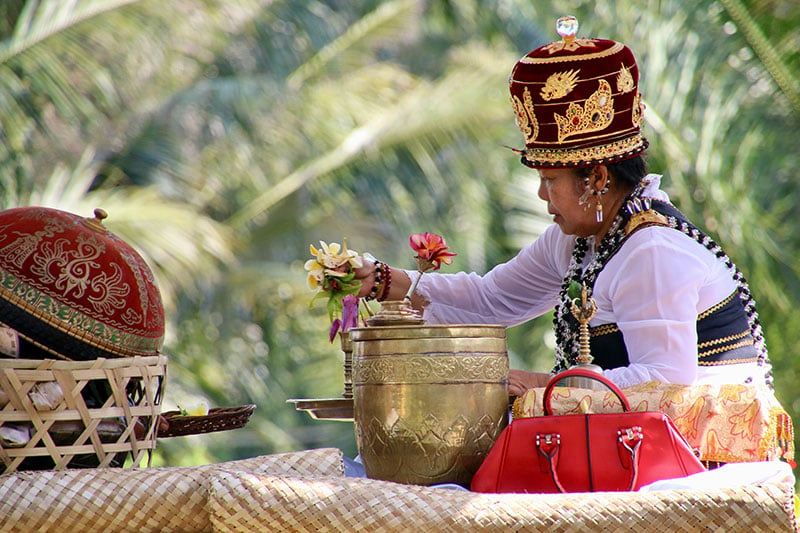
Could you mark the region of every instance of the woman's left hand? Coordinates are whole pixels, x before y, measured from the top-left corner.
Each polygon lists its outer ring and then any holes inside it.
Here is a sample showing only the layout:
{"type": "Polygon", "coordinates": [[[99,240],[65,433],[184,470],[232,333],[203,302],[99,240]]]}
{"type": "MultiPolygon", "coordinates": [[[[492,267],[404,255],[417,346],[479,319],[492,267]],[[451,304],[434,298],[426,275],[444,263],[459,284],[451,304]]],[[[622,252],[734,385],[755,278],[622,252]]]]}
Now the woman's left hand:
{"type": "Polygon", "coordinates": [[[365,258],[362,262],[362,266],[354,269],[355,275],[355,280],[361,281],[361,287],[357,295],[359,297],[364,297],[369,295],[372,287],[375,285],[376,273],[376,266],[372,260],[368,260],[365,258]]]}
{"type": "Polygon", "coordinates": [[[511,369],[509,372],[509,394],[513,396],[523,396],[526,391],[533,388],[545,387],[551,378],[550,374],[511,369]]]}

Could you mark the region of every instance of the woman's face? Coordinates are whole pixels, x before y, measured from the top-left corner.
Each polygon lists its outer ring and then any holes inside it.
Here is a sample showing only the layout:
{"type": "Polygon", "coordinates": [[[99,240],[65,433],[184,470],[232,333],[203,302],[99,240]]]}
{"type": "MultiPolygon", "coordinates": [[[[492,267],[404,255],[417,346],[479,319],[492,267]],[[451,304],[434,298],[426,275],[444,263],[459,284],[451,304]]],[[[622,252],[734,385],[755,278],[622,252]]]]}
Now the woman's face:
{"type": "Polygon", "coordinates": [[[547,203],[549,214],[553,215],[553,220],[565,234],[574,235],[585,237],[593,234],[598,230],[598,225],[595,219],[595,197],[589,196],[588,203],[580,204],[580,198],[587,191],[583,180],[572,169],[539,169],[540,183],[538,191],[538,196],[547,203]]]}

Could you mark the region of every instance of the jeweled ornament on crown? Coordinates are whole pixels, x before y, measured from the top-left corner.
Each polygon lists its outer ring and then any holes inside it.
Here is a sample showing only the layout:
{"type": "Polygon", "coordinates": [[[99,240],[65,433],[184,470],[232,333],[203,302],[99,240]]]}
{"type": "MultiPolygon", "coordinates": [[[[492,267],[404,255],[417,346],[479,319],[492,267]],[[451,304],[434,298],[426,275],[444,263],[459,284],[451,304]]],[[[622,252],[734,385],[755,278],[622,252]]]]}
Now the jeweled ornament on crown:
{"type": "Polygon", "coordinates": [[[567,42],[574,40],[578,30],[579,25],[576,17],[569,15],[558,19],[556,23],[556,32],[567,42]]]}

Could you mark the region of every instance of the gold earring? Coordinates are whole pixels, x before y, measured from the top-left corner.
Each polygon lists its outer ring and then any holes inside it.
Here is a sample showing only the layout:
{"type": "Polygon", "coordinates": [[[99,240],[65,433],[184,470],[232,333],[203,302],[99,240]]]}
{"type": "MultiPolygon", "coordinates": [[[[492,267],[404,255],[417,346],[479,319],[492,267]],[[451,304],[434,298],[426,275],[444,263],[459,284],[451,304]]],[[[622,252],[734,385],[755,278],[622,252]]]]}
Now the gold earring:
{"type": "Polygon", "coordinates": [[[603,209],[603,207],[599,197],[597,198],[596,209],[596,222],[598,223],[602,223],[604,218],[603,209]]]}

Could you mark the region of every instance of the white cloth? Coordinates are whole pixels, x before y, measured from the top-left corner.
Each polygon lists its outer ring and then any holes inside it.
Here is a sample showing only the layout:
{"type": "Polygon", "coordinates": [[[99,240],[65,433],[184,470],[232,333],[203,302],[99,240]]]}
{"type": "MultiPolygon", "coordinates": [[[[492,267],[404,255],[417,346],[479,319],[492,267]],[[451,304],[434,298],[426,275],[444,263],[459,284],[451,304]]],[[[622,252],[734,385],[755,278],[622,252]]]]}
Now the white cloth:
{"type": "Polygon", "coordinates": [[[732,488],[749,485],[756,485],[771,484],[782,485],[790,489],[795,486],[795,478],[791,466],[787,463],[779,461],[761,461],[759,462],[737,463],[729,463],[711,470],[679,478],[662,480],[640,487],[639,491],[646,492],[675,489],[713,490],[713,489],[732,488]]]}
{"type": "MultiPolygon", "coordinates": [[[[650,381],[684,384],[705,383],[742,383],[750,379],[763,383],[765,370],[755,363],[701,367],[697,366],[697,315],[723,300],[737,289],[726,266],[703,246],[676,230],[662,227],[648,227],[635,232],[609,261],[597,277],[592,295],[599,307],[589,326],[616,323],[623,333],[630,362],[629,366],[606,370],[605,376],[622,387],[650,381]]],[[[494,324],[514,326],[552,310],[556,304],[563,279],[568,269],[576,237],[564,234],[557,225],[552,225],[535,241],[521,250],[517,256],[482,276],[474,273],[426,274],[420,281],[416,291],[430,302],[423,315],[429,324],[494,324]]],[[[668,201],[667,195],[659,189],[660,176],[648,175],[644,196],[668,201]]],[[[593,239],[589,239],[590,248],[583,266],[589,263],[593,254],[593,239]]],[[[413,281],[417,272],[408,271],[413,281]]]]}

